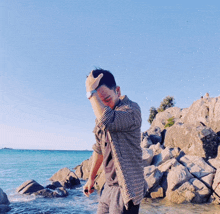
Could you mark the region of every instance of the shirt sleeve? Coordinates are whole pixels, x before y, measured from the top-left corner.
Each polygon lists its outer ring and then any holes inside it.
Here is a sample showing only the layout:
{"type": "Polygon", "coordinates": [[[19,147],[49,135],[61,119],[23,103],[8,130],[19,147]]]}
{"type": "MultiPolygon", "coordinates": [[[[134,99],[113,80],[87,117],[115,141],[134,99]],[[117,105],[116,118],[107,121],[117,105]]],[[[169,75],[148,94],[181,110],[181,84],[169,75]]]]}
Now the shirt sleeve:
{"type": "Polygon", "coordinates": [[[92,148],[93,150],[94,151],[99,154],[102,155],[101,144],[100,146],[100,141],[97,136],[95,136],[96,140],[96,142],[93,146],[92,148]]]}
{"type": "Polygon", "coordinates": [[[113,110],[110,107],[106,106],[100,119],[99,120],[98,126],[102,129],[106,129],[106,130],[114,132],[115,131],[131,131],[137,128],[140,128],[142,120],[141,117],[141,111],[139,106],[135,103],[128,103],[126,104],[121,106],[113,110]]]}

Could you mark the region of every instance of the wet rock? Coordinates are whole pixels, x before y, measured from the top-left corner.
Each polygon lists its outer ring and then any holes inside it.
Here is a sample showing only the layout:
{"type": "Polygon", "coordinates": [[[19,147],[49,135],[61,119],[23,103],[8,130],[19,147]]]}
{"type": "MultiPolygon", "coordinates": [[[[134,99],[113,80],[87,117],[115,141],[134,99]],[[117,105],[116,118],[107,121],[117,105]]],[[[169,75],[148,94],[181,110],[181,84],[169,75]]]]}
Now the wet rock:
{"type": "Polygon", "coordinates": [[[34,180],[29,180],[25,182],[16,189],[17,192],[21,194],[25,194],[29,195],[45,188],[34,180]]]}
{"type": "Polygon", "coordinates": [[[61,169],[50,178],[50,180],[54,182],[58,181],[63,187],[68,188],[72,188],[76,185],[79,185],[80,183],[79,179],[75,173],[66,167],[62,169],[61,169]]]}
{"type": "Polygon", "coordinates": [[[53,198],[64,197],[68,196],[68,193],[65,188],[61,187],[59,188],[57,188],[53,191],[49,189],[43,189],[38,191],[34,193],[34,195],[39,196],[43,196],[45,198],[53,198]]]}
{"type": "Polygon", "coordinates": [[[3,192],[3,191],[0,187],[0,213],[5,213],[11,210],[10,206],[9,205],[10,203],[7,196],[5,192],[3,192]]]}

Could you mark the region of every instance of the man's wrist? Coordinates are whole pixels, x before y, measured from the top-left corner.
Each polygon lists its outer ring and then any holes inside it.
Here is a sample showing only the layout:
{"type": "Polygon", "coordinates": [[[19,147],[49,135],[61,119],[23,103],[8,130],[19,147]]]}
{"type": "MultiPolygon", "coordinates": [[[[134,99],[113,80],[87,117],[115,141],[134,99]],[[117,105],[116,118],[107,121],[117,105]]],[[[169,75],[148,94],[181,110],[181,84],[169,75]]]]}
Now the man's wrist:
{"type": "Polygon", "coordinates": [[[89,90],[86,94],[87,98],[90,99],[93,95],[93,94],[97,92],[96,90],[91,90],[90,92],[89,90]]]}

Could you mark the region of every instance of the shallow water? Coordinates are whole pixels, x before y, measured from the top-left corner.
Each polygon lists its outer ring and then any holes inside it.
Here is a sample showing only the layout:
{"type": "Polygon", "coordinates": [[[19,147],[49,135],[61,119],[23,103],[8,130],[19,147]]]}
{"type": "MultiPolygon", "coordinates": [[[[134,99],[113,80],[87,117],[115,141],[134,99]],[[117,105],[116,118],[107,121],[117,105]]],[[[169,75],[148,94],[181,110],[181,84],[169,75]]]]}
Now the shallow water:
{"type": "MultiPolygon", "coordinates": [[[[88,198],[84,196],[82,191],[85,181],[81,181],[81,185],[69,191],[69,196],[65,198],[47,199],[40,197],[21,195],[16,192],[16,188],[29,179],[33,179],[44,186],[49,183],[49,178],[56,172],[63,167],[67,167],[71,169],[90,157],[92,153],[91,151],[44,151],[22,150],[0,150],[0,186],[7,195],[11,203],[10,206],[12,208],[9,214],[16,214],[20,213],[25,214],[36,214],[34,213],[47,214],[53,213],[62,214],[96,214],[99,196],[96,191],[88,198]]],[[[184,204],[178,205],[169,203],[165,200],[158,200],[144,199],[141,204],[140,210],[140,214],[171,214],[175,213],[184,214],[220,214],[220,206],[208,204],[196,205],[198,204],[184,204]]]]}

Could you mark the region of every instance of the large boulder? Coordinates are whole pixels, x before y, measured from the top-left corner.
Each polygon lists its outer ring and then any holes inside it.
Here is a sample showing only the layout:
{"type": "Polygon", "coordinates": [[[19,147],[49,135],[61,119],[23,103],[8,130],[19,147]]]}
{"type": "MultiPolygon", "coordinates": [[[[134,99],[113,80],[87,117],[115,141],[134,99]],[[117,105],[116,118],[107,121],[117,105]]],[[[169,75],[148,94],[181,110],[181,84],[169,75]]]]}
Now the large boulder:
{"type": "MultiPolygon", "coordinates": [[[[92,155],[90,158],[84,161],[79,165],[74,168],[75,171],[75,175],[76,174],[78,178],[80,178],[84,180],[87,180],[89,178],[91,166],[92,164],[92,155]]],[[[102,172],[103,170],[103,167],[101,166],[98,171],[97,174],[98,177],[102,172]]]]}
{"type": "Polygon", "coordinates": [[[6,194],[6,192],[5,194],[1,188],[0,189],[0,213],[5,213],[11,210],[10,206],[9,205],[10,203],[6,194]]]}
{"type": "Polygon", "coordinates": [[[29,180],[25,182],[16,189],[17,192],[21,194],[25,194],[30,195],[33,193],[38,192],[36,191],[42,190],[45,188],[34,180],[29,180]]]}
{"type": "Polygon", "coordinates": [[[208,96],[205,97],[200,99],[194,102],[188,109],[188,113],[183,117],[181,119],[183,123],[192,123],[200,121],[208,127],[212,128],[213,131],[217,133],[218,132],[220,131],[220,97],[212,98],[208,96]]]}
{"type": "Polygon", "coordinates": [[[63,187],[68,188],[73,188],[75,185],[79,185],[80,183],[80,181],[76,174],[72,171],[66,167],[61,169],[53,175],[53,176],[49,179],[54,182],[58,181],[63,187]]]}
{"type": "Polygon", "coordinates": [[[69,194],[68,193],[64,187],[56,187],[55,185],[49,185],[45,188],[34,180],[28,180],[18,187],[16,190],[18,193],[23,194],[29,195],[33,194],[37,196],[41,196],[46,198],[50,198],[65,197],[69,194]],[[54,186],[54,189],[53,187],[54,186]]]}
{"type": "Polygon", "coordinates": [[[206,185],[197,179],[195,178],[191,178],[190,180],[185,182],[179,187],[173,191],[172,190],[168,190],[166,196],[167,199],[172,202],[178,204],[187,202],[198,203],[202,203],[207,202],[208,198],[209,199],[211,192],[211,190],[210,189],[206,187],[206,185]]]}
{"type": "Polygon", "coordinates": [[[193,177],[185,166],[176,164],[178,165],[174,166],[173,165],[167,176],[167,184],[168,186],[167,190],[169,190],[173,191],[181,185],[187,181],[188,181],[193,177]]]}
{"type": "Polygon", "coordinates": [[[206,158],[206,159],[211,158],[215,158],[217,155],[218,148],[219,142],[219,138],[215,132],[205,126],[201,125],[199,126],[195,126],[192,124],[176,123],[174,125],[167,129],[165,138],[165,142],[164,144],[165,146],[174,147],[178,147],[182,150],[187,154],[191,155],[195,155],[206,158]]]}
{"type": "Polygon", "coordinates": [[[184,155],[186,156],[184,156],[180,158],[180,162],[185,166],[186,166],[190,173],[203,182],[207,187],[211,188],[213,181],[215,170],[215,169],[205,162],[203,158],[196,156],[184,155]]]}
{"type": "Polygon", "coordinates": [[[163,131],[168,119],[170,118],[174,118],[177,119],[183,117],[183,114],[185,117],[186,111],[181,109],[177,107],[172,107],[165,110],[166,111],[160,112],[158,113],[153,121],[151,126],[149,130],[151,130],[157,127],[160,128],[161,131],[163,131]]]}

